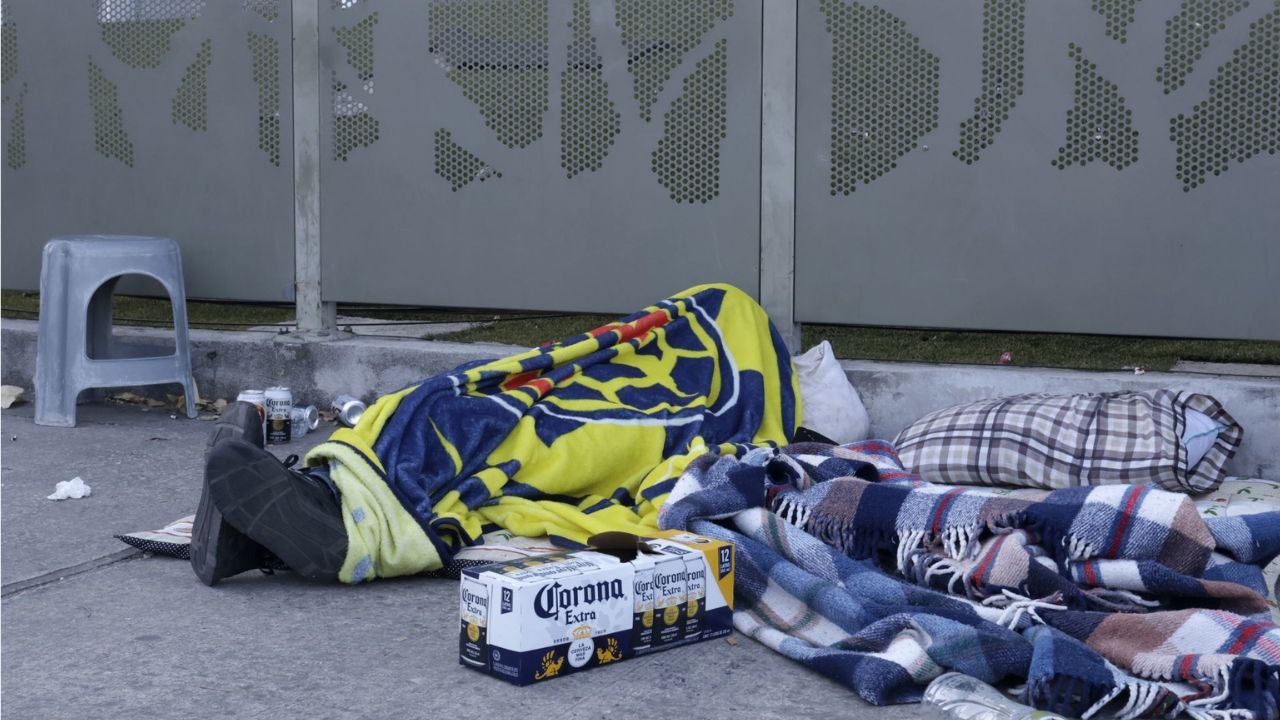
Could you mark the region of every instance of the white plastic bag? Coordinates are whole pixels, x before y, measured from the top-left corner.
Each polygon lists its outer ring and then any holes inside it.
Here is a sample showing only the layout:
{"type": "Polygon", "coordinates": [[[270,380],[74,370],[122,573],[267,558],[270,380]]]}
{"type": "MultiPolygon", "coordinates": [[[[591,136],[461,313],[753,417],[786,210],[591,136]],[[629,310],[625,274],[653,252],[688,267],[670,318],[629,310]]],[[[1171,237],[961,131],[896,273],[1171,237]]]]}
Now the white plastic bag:
{"type": "Polygon", "coordinates": [[[1216,422],[1205,414],[1199,411],[1189,408],[1184,413],[1184,428],[1181,440],[1187,455],[1187,469],[1193,469],[1215,444],[1219,433],[1228,426],[1216,422]]]}
{"type": "Polygon", "coordinates": [[[869,417],[862,401],[835,357],[829,342],[825,340],[794,359],[803,403],[802,426],[842,444],[866,440],[869,436],[869,417]]]}
{"type": "Polygon", "coordinates": [[[54,493],[48,496],[47,499],[52,500],[77,499],[88,497],[91,495],[91,487],[84,482],[81,477],[77,476],[70,481],[61,481],[56,484],[54,493]]]}

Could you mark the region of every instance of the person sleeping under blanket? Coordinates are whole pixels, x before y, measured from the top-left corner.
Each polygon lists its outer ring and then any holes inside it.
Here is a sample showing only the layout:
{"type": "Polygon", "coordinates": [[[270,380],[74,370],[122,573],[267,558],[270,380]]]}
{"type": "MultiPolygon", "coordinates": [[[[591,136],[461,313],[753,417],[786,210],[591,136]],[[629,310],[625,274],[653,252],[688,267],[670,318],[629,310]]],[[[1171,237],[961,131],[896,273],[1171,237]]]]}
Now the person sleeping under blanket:
{"type": "Polygon", "coordinates": [[[283,463],[264,449],[256,407],[239,402],[227,408],[209,441],[201,500],[192,531],[191,567],[208,586],[247,570],[282,564],[309,579],[354,583],[438,569],[488,531],[499,527],[521,536],[547,536],[577,544],[606,529],[640,532],[656,529],[658,510],[691,459],[706,453],[731,454],[742,445],[785,445],[794,439],[802,408],[791,356],[763,309],[744,292],[728,285],[703,284],[608,325],[507,358],[469,364],[378,399],[352,429],[339,429],[295,468],[293,457],[283,463]]]}

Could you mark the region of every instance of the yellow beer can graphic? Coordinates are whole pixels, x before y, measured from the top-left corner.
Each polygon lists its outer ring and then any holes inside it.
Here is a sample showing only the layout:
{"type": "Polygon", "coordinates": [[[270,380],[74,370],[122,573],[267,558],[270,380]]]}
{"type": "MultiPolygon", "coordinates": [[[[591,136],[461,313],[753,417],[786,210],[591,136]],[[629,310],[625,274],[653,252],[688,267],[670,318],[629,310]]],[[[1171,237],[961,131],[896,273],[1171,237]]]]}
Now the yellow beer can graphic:
{"type": "Polygon", "coordinates": [[[695,617],[698,611],[699,607],[699,603],[697,599],[690,599],[688,603],[687,610],[687,614],[689,618],[695,617]]]}
{"type": "Polygon", "coordinates": [[[554,650],[550,650],[541,659],[541,668],[534,673],[534,680],[542,680],[554,677],[558,675],[566,660],[565,656],[556,657],[554,650]]]}
{"type": "Polygon", "coordinates": [[[684,560],[677,555],[666,552],[664,547],[661,556],[656,558],[653,574],[654,598],[655,612],[660,613],[661,620],[654,632],[651,644],[656,647],[679,641],[684,638],[684,610],[687,599],[686,592],[686,565],[684,560]]]}
{"type": "Polygon", "coordinates": [[[653,645],[655,614],[654,561],[653,556],[640,554],[635,561],[635,572],[633,590],[632,648],[636,652],[646,650],[653,645]]]}
{"type": "Polygon", "coordinates": [[[605,664],[623,659],[623,656],[616,638],[609,638],[605,647],[597,649],[596,653],[598,664],[605,664]]]}
{"type": "Polygon", "coordinates": [[[460,583],[460,656],[462,661],[475,667],[487,669],[489,660],[486,632],[486,626],[488,622],[488,606],[489,596],[487,584],[466,576],[460,583]]]}
{"type": "Polygon", "coordinates": [[[663,612],[663,620],[666,625],[670,626],[676,623],[680,616],[679,607],[673,605],[665,608],[663,612]]]}

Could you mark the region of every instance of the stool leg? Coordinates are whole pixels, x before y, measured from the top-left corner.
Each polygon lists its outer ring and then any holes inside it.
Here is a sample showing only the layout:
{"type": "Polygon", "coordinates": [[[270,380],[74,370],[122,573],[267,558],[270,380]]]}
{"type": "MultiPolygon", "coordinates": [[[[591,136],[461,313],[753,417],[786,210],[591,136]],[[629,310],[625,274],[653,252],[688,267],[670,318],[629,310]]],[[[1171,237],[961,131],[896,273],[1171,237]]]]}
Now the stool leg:
{"type": "Polygon", "coordinates": [[[37,425],[59,427],[76,427],[76,401],[79,393],[73,386],[64,386],[52,388],[43,383],[37,383],[37,392],[35,404],[35,421],[37,425]]]}
{"type": "Polygon", "coordinates": [[[193,419],[197,417],[196,402],[196,389],[191,365],[189,335],[185,301],[185,290],[179,273],[179,279],[176,287],[167,287],[173,311],[175,335],[175,352],[182,364],[184,375],[183,385],[185,389],[186,407],[187,417],[193,419]]]}
{"type": "Polygon", "coordinates": [[[69,345],[68,340],[71,313],[67,293],[69,266],[66,247],[51,242],[44,250],[42,265],[39,322],[37,342],[37,368],[35,380],[35,423],[46,426],[75,427],[75,403],[78,393],[70,379],[69,345]]]}
{"type": "Polygon", "coordinates": [[[194,419],[197,417],[196,402],[196,389],[193,377],[188,373],[187,379],[183,384],[185,389],[186,407],[186,414],[189,419],[194,419]]]}
{"type": "Polygon", "coordinates": [[[43,426],[76,427],[76,402],[79,393],[69,371],[69,360],[66,356],[66,317],[53,309],[59,306],[57,301],[46,303],[42,293],[41,302],[40,325],[37,342],[37,369],[35,381],[35,423],[43,426]]]}

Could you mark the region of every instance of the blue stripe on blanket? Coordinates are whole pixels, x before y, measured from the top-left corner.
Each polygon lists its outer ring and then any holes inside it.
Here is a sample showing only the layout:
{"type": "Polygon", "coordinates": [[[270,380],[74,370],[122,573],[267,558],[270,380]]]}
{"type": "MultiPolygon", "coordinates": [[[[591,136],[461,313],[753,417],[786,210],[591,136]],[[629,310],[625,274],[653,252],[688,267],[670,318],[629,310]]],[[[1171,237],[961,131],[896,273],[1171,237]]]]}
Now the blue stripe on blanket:
{"type": "Polygon", "coordinates": [[[1280,553],[1280,523],[1276,523],[1274,511],[1254,514],[1226,517],[1209,517],[1204,520],[1218,546],[1218,551],[1229,555],[1240,562],[1247,563],[1264,564],[1280,553]]]}
{"type": "Polygon", "coordinates": [[[1031,648],[1019,634],[980,618],[971,605],[885,575],[868,562],[856,561],[767,514],[775,522],[767,522],[749,536],[706,521],[694,521],[691,530],[735,542],[737,557],[735,592],[738,612],[734,625],[778,651],[850,687],[870,703],[885,704],[918,701],[925,682],[946,667],[962,671],[992,683],[1010,675],[1021,676],[1031,659],[1031,648]],[[780,595],[787,594],[804,613],[781,615],[780,595]]]}

